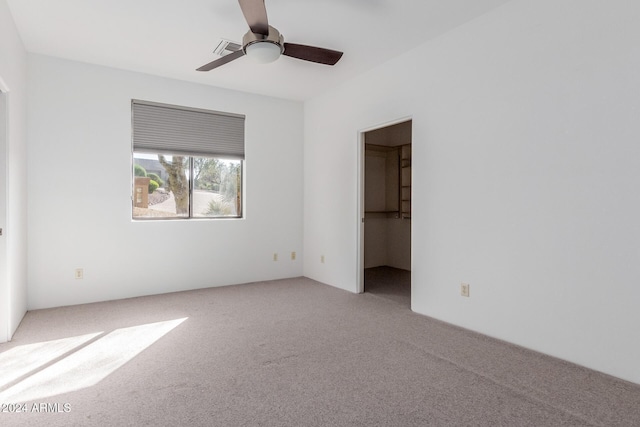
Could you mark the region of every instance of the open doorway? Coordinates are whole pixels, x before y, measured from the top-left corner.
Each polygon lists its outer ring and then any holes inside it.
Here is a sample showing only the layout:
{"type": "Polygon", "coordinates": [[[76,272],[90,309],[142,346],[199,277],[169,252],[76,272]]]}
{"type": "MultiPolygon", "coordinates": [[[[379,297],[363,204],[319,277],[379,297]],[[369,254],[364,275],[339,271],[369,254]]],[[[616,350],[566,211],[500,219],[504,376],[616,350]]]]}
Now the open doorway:
{"type": "Polygon", "coordinates": [[[361,135],[361,206],[362,217],[360,268],[361,285],[360,290],[393,300],[409,307],[411,303],[411,207],[412,185],[412,120],[406,120],[364,132],[361,135]]]}

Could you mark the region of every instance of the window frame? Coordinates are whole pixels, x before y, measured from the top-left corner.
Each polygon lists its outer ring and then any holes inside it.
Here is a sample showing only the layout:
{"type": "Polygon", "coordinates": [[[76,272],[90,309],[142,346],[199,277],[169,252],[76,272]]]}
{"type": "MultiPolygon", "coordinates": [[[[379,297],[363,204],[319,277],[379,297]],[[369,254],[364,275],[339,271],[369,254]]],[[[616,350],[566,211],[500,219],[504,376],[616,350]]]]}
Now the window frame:
{"type": "Polygon", "coordinates": [[[245,184],[246,180],[245,159],[244,115],[140,100],[131,99],[131,221],[151,221],[245,219],[245,184]],[[188,184],[188,215],[166,212],[173,216],[135,216],[136,200],[136,154],[161,155],[174,157],[179,156],[188,159],[185,168],[188,184]],[[205,158],[239,162],[239,181],[236,185],[236,210],[240,210],[234,215],[197,216],[194,211],[195,189],[195,172],[194,163],[197,158],[205,158]],[[158,145],[154,147],[154,139],[157,135],[158,145]]]}

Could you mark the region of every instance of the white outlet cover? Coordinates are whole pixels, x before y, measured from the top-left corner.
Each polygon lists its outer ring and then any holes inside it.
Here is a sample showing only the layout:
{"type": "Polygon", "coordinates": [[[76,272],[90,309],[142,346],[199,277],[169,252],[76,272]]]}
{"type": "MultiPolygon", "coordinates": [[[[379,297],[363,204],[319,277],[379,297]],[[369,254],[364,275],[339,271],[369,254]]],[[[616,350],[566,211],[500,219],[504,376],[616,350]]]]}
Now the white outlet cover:
{"type": "Polygon", "coordinates": [[[470,285],[465,283],[462,283],[461,286],[461,295],[465,297],[469,297],[470,295],[470,285]]]}

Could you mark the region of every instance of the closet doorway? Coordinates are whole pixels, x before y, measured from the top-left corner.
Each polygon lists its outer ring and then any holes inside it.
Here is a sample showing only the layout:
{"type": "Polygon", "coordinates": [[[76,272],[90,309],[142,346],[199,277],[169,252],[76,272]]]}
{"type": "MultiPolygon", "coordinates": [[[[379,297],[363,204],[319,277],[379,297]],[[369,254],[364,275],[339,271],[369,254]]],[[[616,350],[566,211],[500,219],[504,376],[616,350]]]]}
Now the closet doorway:
{"type": "Polygon", "coordinates": [[[361,133],[361,219],[360,290],[399,302],[410,308],[411,302],[411,208],[412,186],[412,120],[406,120],[361,133]]]}

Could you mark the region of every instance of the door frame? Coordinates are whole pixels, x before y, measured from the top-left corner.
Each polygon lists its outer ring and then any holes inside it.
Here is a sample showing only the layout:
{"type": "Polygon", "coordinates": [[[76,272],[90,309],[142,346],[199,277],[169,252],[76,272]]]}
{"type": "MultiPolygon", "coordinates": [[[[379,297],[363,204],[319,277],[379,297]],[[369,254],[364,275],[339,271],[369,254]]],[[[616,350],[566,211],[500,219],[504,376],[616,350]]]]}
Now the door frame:
{"type": "MultiPolygon", "coordinates": [[[[365,288],[364,285],[364,243],[365,193],[365,134],[368,132],[413,120],[413,116],[404,116],[404,117],[385,122],[362,129],[358,131],[357,146],[357,225],[357,270],[356,274],[357,286],[357,293],[364,293],[365,288]]],[[[411,229],[412,243],[413,241],[413,226],[411,229]]],[[[413,271],[413,257],[411,258],[412,269],[413,271]]]]}

